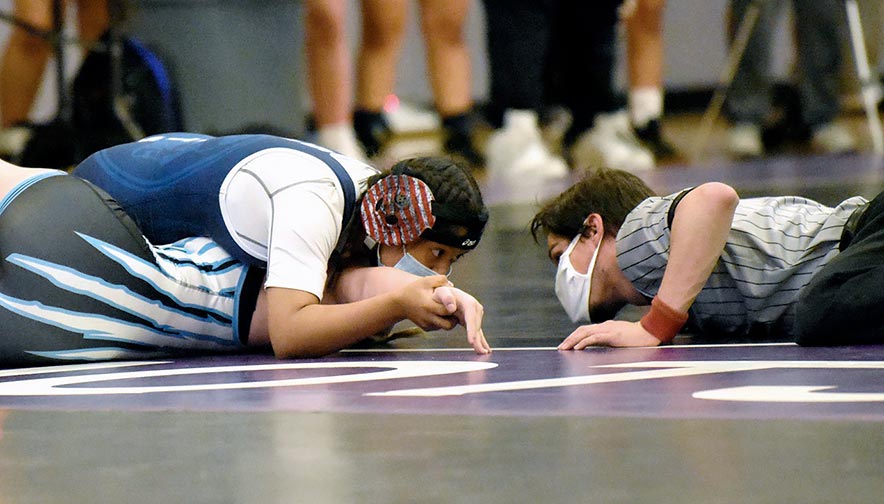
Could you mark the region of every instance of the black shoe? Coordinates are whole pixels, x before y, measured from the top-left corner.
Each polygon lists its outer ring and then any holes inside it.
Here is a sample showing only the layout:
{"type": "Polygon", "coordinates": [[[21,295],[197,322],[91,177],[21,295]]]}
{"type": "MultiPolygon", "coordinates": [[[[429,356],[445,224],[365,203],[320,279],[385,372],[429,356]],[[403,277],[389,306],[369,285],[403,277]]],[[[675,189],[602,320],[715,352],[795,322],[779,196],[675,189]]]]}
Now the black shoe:
{"type": "Polygon", "coordinates": [[[443,118],[444,141],[443,146],[444,151],[453,157],[459,158],[468,164],[471,168],[476,169],[484,167],[485,161],[484,157],[475,147],[473,141],[473,135],[476,123],[475,117],[470,113],[465,113],[443,118]]]}
{"type": "Polygon", "coordinates": [[[453,157],[460,158],[472,168],[480,168],[484,166],[485,160],[483,155],[475,149],[472,140],[472,136],[461,132],[447,132],[443,148],[445,152],[453,157]]]}
{"type": "Polygon", "coordinates": [[[353,123],[354,129],[357,139],[361,144],[367,156],[373,157],[380,153],[384,146],[392,138],[392,131],[382,112],[374,112],[362,110],[356,110],[353,116],[353,123]]]}
{"type": "Polygon", "coordinates": [[[666,159],[677,157],[677,151],[668,141],[663,138],[658,120],[651,120],[644,127],[640,128],[633,127],[636,137],[640,140],[642,144],[652,152],[657,160],[666,159]]]}

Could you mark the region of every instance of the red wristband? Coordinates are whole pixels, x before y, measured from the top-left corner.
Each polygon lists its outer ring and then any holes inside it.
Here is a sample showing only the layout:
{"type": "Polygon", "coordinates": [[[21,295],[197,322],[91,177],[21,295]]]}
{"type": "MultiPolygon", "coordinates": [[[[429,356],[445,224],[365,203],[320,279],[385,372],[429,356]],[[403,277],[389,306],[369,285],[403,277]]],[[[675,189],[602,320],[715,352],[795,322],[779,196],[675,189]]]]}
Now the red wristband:
{"type": "Polygon", "coordinates": [[[658,339],[663,343],[668,343],[675,337],[687,321],[689,317],[687,313],[680,312],[655,297],[652,301],[650,310],[641,318],[640,323],[643,328],[658,339]]]}

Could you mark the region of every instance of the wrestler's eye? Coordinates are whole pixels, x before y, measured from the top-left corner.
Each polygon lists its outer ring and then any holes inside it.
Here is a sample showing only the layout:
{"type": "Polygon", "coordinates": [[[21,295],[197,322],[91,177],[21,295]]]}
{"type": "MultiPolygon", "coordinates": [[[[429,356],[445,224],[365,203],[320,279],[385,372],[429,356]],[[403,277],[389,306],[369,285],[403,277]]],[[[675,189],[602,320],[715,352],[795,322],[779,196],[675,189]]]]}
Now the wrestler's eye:
{"type": "Polygon", "coordinates": [[[554,264],[558,264],[560,258],[562,253],[561,250],[556,247],[554,247],[549,250],[548,255],[550,259],[554,264]]]}

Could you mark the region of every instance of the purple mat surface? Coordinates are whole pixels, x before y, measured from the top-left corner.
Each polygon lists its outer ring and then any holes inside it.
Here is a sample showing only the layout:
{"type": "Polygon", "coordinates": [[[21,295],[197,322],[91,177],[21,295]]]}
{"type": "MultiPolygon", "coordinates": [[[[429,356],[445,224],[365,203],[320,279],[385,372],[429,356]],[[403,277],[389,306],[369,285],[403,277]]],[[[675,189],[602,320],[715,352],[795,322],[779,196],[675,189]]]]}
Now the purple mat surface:
{"type": "Polygon", "coordinates": [[[580,352],[561,352],[549,348],[499,349],[489,356],[477,356],[467,350],[347,351],[326,359],[280,361],[264,356],[238,356],[142,362],[88,364],[0,371],[0,409],[57,410],[303,411],[385,414],[428,414],[698,418],[764,418],[884,420],[884,347],[803,348],[790,344],[679,346],[649,349],[596,349],[580,352]]]}

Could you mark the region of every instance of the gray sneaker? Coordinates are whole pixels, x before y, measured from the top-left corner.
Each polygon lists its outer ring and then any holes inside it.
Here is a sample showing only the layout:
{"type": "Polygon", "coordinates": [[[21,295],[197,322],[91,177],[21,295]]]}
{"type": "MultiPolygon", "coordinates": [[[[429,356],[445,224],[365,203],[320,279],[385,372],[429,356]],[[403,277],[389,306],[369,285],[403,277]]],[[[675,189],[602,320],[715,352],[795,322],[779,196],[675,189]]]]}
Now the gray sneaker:
{"type": "Polygon", "coordinates": [[[736,158],[748,158],[763,156],[764,150],[762,139],[762,132],[760,126],[750,123],[738,123],[731,128],[728,134],[726,149],[729,155],[736,158]]]}
{"type": "Polygon", "coordinates": [[[811,139],[811,148],[815,151],[820,153],[835,154],[845,153],[855,151],[857,147],[855,138],[849,130],[842,125],[833,122],[814,128],[811,139]]]}
{"type": "Polygon", "coordinates": [[[656,164],[653,154],[641,144],[635,135],[625,111],[599,114],[595,119],[593,128],[581,134],[570,150],[570,155],[576,168],[598,168],[602,167],[619,169],[635,173],[648,171],[654,169],[656,164]]]}

